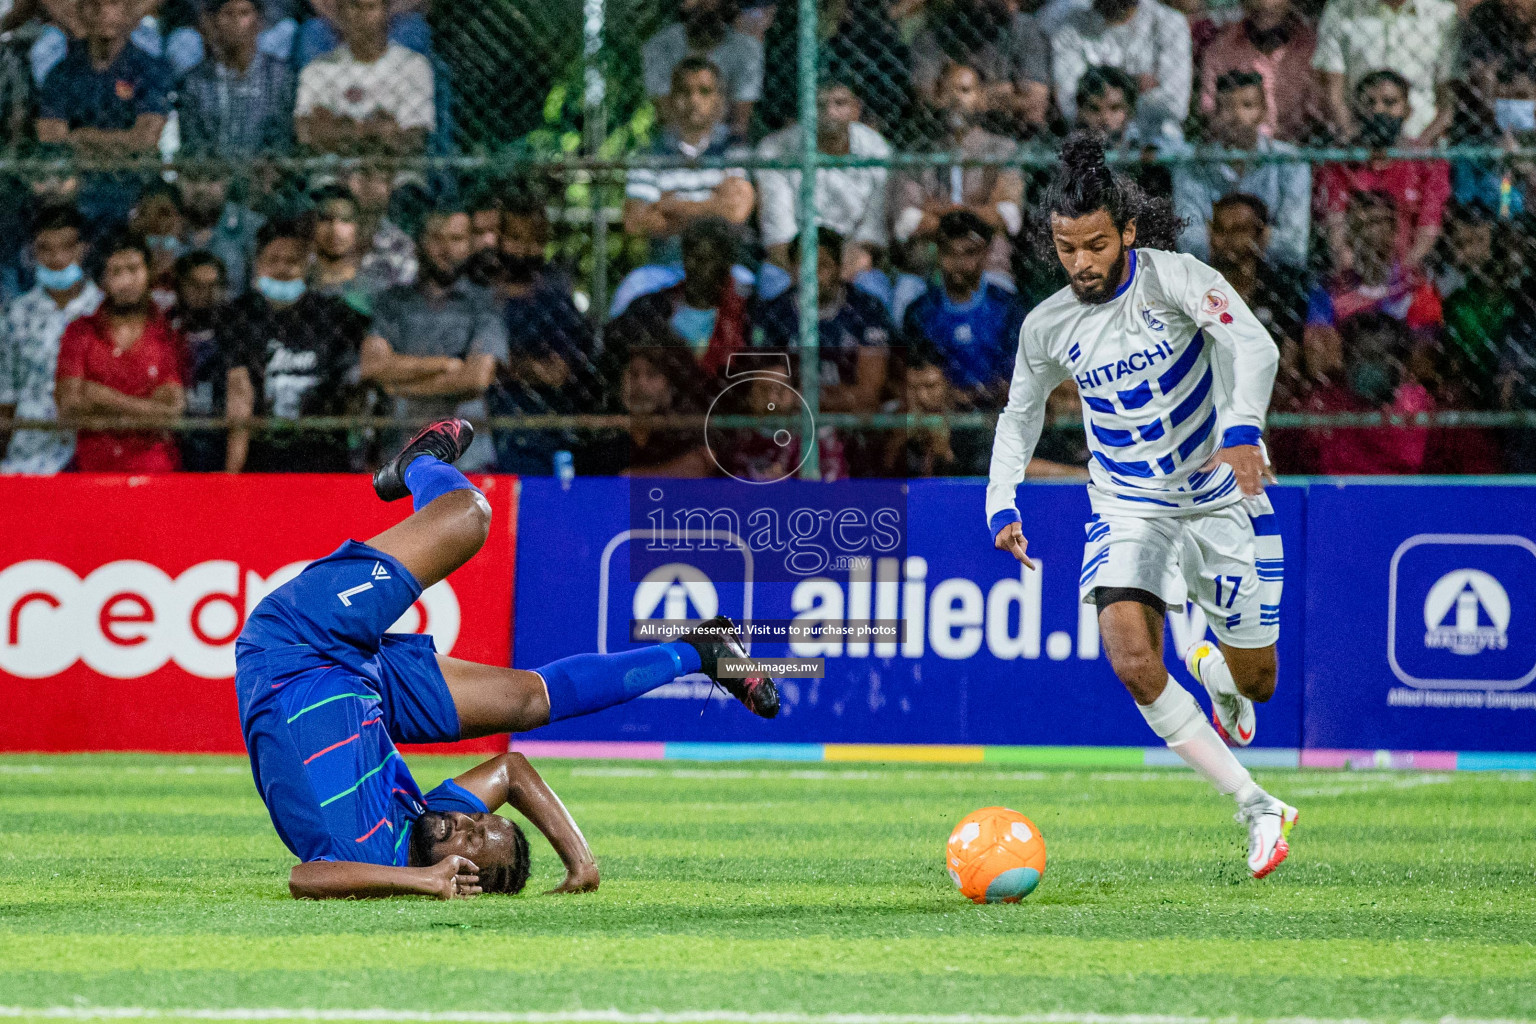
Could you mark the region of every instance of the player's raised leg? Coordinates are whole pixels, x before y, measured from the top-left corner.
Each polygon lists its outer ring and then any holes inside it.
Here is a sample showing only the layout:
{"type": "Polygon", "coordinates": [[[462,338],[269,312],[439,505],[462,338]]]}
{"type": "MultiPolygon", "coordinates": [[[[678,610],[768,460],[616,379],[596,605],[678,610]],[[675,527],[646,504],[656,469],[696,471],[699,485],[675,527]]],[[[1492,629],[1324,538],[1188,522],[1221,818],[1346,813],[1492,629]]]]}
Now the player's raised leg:
{"type": "Polygon", "coordinates": [[[1248,866],[1254,877],[1264,877],[1285,859],[1289,852],[1287,834],[1297,812],[1262,790],[1217,733],[1192,695],[1168,673],[1163,659],[1162,640],[1166,607],[1158,596],[1132,588],[1100,588],[1095,592],[1102,641],[1118,678],[1132,695],[1149,726],[1181,759],[1238,804],[1238,818],[1250,827],[1248,866]]]}
{"type": "Polygon", "coordinates": [[[676,642],[609,654],[582,654],[562,659],[532,671],[484,665],[438,656],[438,662],[458,713],[463,738],[506,732],[526,731],[556,721],[592,713],[633,699],[679,677],[701,671],[717,681],[753,713],[769,719],[778,713],[778,695],[773,681],[763,677],[737,679],[718,676],[719,658],[745,656],[732,623],[722,615],[705,623],[676,642]]]}
{"type": "MultiPolygon", "coordinates": [[[[715,679],[718,657],[743,655],[732,623],[722,616],[677,642],[610,654],[585,654],[559,660],[535,671],[476,664],[439,655],[437,660],[457,712],[461,738],[530,729],[625,702],[679,677],[702,671],[715,679]]],[[[429,425],[408,442],[397,457],[374,474],[374,486],[380,498],[389,501],[410,494],[415,514],[369,541],[370,547],[392,556],[409,570],[423,589],[444,578],[478,552],[488,534],[491,512],[482,494],[453,465],[474,439],[471,423],[454,418],[429,425]]],[[[755,714],[771,718],[778,713],[777,690],[771,678],[716,679],[755,714]]]]}
{"type": "Polygon", "coordinates": [[[1232,746],[1247,746],[1255,739],[1257,723],[1254,704],[1267,702],[1274,694],[1277,675],[1276,649],[1283,584],[1283,551],[1275,514],[1267,498],[1261,495],[1236,505],[1186,521],[1187,543],[1180,559],[1187,590],[1202,608],[1218,642],[1199,641],[1185,652],[1185,667],[1207,689],[1212,701],[1214,722],[1219,735],[1232,746]]]}
{"type": "Polygon", "coordinates": [[[393,556],[409,571],[423,589],[434,585],[467,561],[482,547],[490,529],[491,510],[482,493],[453,465],[471,443],[475,432],[467,420],[449,419],[430,424],[411,439],[399,454],[374,474],[374,487],[381,500],[390,501],[410,495],[415,513],[367,542],[369,546],[393,556]]]}

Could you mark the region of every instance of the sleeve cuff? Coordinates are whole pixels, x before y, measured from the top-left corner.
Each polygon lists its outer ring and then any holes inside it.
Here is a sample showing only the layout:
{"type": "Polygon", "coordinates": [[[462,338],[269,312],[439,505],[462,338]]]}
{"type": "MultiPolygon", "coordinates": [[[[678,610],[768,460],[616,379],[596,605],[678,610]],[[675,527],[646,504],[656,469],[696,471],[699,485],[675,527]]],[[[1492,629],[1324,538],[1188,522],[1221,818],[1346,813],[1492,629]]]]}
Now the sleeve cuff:
{"type": "Polygon", "coordinates": [[[1222,447],[1245,446],[1258,446],[1261,438],[1261,428],[1254,426],[1233,426],[1224,431],[1222,439],[1222,447]]]}
{"type": "Polygon", "coordinates": [[[1009,522],[1021,522],[1021,516],[1017,509],[1011,507],[999,511],[991,516],[989,522],[990,536],[995,539],[997,535],[1009,522]]]}

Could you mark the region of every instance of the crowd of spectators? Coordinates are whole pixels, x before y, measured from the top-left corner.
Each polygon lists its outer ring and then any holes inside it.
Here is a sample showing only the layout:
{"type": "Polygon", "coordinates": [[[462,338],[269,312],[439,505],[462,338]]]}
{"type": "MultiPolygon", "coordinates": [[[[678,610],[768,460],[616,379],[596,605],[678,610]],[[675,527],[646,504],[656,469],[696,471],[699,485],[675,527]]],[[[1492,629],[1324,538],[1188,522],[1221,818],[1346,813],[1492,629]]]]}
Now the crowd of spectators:
{"type": "MultiPolygon", "coordinates": [[[[771,477],[802,452],[743,434],[726,451],[649,418],[706,413],[722,392],[740,390],[742,408],[779,401],[798,371],[799,206],[796,3],[678,0],[638,51],[642,89],[658,118],[633,151],[667,160],[627,172],[621,226],[634,256],[607,309],[595,309],[558,240],[562,194],[535,175],[487,184],[401,169],[400,159],[454,151],[456,119],[478,101],[454,90],[461,68],[437,53],[427,0],[15,0],[0,24],[28,42],[0,50],[0,140],[14,152],[67,153],[93,164],[24,182],[0,203],[0,291],[8,301],[0,350],[0,414],[28,420],[114,418],[137,428],[0,433],[0,472],[359,470],[400,439],[392,432],[243,429],[240,421],[368,414],[414,420],[443,415],[619,413],[646,420],[618,433],[551,429],[492,432],[466,458],[471,468],[546,474],[569,451],[577,471],[771,477]],[[788,378],[728,389],[732,355],[782,351],[788,378]],[[293,153],[365,158],[349,170],[301,178],[258,162],[293,153]],[[154,425],[178,415],[228,417],[234,428],[169,434],[154,425]],[[121,159],[175,154],[192,161],[156,174],[121,159]],[[751,155],[783,166],[733,169],[751,155]]],[[[1091,128],[1127,155],[1141,187],[1169,197],[1180,220],[1177,245],[1218,267],[1274,333],[1283,355],[1275,412],[1536,410],[1536,238],[1526,201],[1536,170],[1518,151],[1536,141],[1536,0],[1178,0],[819,0],[816,150],[823,155],[878,159],[914,150],[958,158],[954,164],[828,167],[816,173],[820,408],[844,413],[991,411],[1005,401],[1018,327],[1029,308],[1062,285],[1034,207],[1045,173],[1006,165],[1010,156],[1048,155],[1069,128],[1091,128]],[[1504,145],[1508,159],[1450,159],[1436,148],[1469,141],[1504,145]],[[1373,154],[1361,162],[1311,163],[1301,148],[1350,145],[1373,154]]],[[[1273,432],[1276,468],[1293,472],[1529,472],[1536,463],[1532,431],[1350,426],[1273,432]]],[[[823,476],[984,473],[985,431],[818,431],[823,476]]],[[[1070,383],[1056,397],[1035,473],[1081,474],[1070,383]]]]}

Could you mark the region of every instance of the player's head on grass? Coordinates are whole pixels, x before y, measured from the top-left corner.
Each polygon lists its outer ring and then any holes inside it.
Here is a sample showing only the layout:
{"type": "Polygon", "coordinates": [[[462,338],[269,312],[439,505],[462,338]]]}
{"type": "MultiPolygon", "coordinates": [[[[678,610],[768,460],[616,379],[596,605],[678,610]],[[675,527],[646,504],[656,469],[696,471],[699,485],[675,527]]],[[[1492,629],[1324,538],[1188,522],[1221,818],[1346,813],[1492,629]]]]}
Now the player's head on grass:
{"type": "Polygon", "coordinates": [[[1143,246],[1165,247],[1177,230],[1170,203],[1147,196],[1133,180],[1107,167],[1102,141],[1092,132],[1076,131],[1063,144],[1058,171],[1047,198],[1051,241],[1078,300],[1095,305],[1109,301],[1128,274],[1128,252],[1140,241],[1143,246]]]}
{"type": "Polygon", "coordinates": [[[479,884],[483,892],[515,894],[525,887],[530,871],[529,845],[523,832],[515,823],[497,814],[426,811],[417,821],[410,840],[410,862],[412,866],[429,866],[455,855],[465,857],[478,867],[479,884]]]}

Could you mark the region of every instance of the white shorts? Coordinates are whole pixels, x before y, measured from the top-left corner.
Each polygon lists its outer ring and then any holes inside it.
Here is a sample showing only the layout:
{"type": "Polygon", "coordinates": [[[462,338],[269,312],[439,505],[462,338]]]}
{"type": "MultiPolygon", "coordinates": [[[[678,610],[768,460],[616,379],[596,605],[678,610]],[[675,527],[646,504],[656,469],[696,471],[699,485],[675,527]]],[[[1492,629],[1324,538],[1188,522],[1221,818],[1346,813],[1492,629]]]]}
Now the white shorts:
{"type": "Polygon", "coordinates": [[[1181,607],[1191,599],[1201,607],[1217,639],[1235,648],[1261,648],[1275,644],[1279,634],[1279,610],[1283,581],[1283,551],[1276,518],[1268,498],[1262,495],[1216,510],[1188,516],[1142,518],[1113,513],[1095,513],[1084,527],[1087,533],[1079,590],[1083,603],[1094,603],[1097,588],[1133,588],[1154,594],[1171,607],[1181,607]]]}

